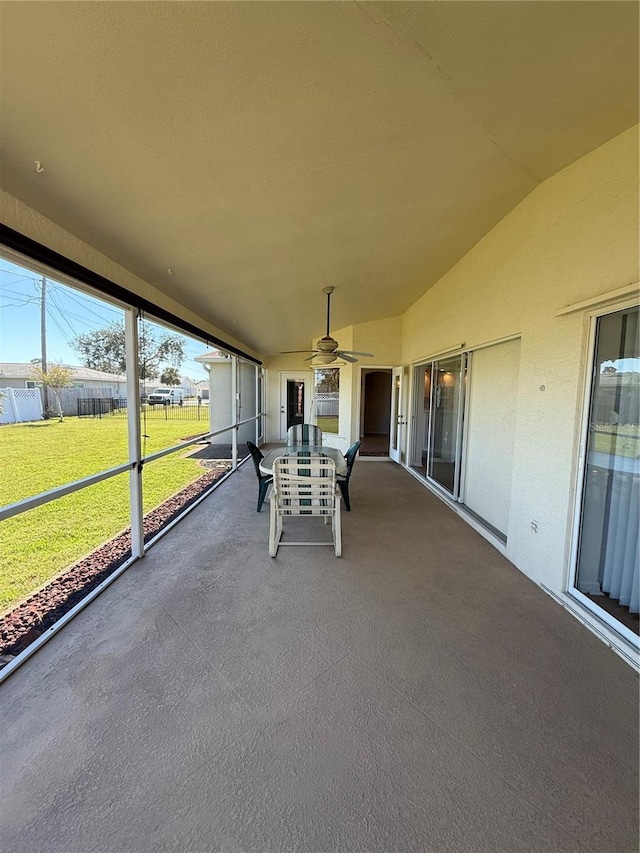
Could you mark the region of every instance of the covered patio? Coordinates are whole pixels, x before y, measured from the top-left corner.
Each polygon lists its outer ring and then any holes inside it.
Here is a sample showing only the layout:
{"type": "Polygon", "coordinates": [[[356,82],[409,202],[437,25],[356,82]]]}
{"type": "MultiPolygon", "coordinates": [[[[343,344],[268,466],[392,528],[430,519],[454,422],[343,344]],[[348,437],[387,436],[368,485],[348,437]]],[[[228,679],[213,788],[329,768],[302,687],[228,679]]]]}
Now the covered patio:
{"type": "Polygon", "coordinates": [[[279,851],[625,851],[637,848],[638,681],[634,670],[525,576],[403,468],[388,462],[360,462],[351,481],[353,511],[343,516],[343,558],[336,559],[329,548],[283,548],[274,561],[267,556],[268,512],[255,513],[256,479],[246,463],[4,684],[0,699],[4,788],[2,849],[29,851],[279,851]]]}

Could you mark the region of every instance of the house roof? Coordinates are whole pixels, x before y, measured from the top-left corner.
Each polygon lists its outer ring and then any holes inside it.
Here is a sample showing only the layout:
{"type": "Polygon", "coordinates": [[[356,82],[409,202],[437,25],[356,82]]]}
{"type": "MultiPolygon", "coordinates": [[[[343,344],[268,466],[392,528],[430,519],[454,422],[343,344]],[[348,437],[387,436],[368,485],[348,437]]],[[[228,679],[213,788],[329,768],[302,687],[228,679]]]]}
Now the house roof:
{"type": "Polygon", "coordinates": [[[222,361],[228,359],[229,355],[222,352],[218,350],[213,349],[206,352],[195,357],[194,360],[200,363],[212,362],[213,361],[222,361]]]}
{"type": "MultiPolygon", "coordinates": [[[[81,366],[63,364],[60,366],[70,369],[73,373],[75,379],[79,381],[86,380],[126,383],[126,376],[113,374],[88,368],[81,366]]],[[[12,363],[0,362],[0,377],[12,379],[31,379],[33,370],[37,365],[32,363],[12,363]]]]}
{"type": "Polygon", "coordinates": [[[5,190],[235,339],[265,355],[305,347],[324,330],[324,285],[335,285],[332,330],[402,314],[496,224],[544,180],[638,122],[638,3],[622,2],[480,2],[203,3],[4,3],[2,10],[2,132],[0,162],[5,190]]]}

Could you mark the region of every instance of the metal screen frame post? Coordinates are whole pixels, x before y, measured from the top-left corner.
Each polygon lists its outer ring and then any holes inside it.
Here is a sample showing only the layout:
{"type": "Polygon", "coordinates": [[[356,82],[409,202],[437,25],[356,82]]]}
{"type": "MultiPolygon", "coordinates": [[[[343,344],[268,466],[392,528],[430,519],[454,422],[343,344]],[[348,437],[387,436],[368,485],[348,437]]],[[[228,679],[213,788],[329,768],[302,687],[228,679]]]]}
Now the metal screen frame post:
{"type": "Polygon", "coordinates": [[[237,437],[239,416],[238,417],[239,403],[239,399],[237,375],[238,367],[238,358],[235,356],[231,356],[231,395],[232,421],[233,425],[232,434],[232,470],[237,470],[238,450],[238,441],[237,437]]]}
{"type": "Polygon", "coordinates": [[[144,557],[144,544],[142,482],[142,452],[140,419],[139,415],[140,403],[139,363],[138,358],[138,329],[137,324],[139,312],[134,309],[125,309],[125,333],[127,392],[127,411],[129,460],[131,464],[130,481],[131,548],[133,557],[144,557]]]}
{"type": "MultiPolygon", "coordinates": [[[[261,385],[259,373],[261,369],[256,366],[255,371],[255,413],[260,416],[261,410],[260,389],[261,385]]],[[[255,434],[254,443],[259,447],[260,433],[260,421],[258,418],[255,423],[255,434]]]]}

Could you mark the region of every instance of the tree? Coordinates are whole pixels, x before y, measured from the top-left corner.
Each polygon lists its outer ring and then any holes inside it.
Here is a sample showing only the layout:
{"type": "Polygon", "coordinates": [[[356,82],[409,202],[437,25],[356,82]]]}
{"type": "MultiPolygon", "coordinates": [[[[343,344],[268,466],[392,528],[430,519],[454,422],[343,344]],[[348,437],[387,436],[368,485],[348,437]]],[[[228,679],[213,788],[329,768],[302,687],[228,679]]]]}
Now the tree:
{"type": "Polygon", "coordinates": [[[160,376],[160,381],[163,386],[176,386],[181,384],[181,377],[176,367],[166,367],[160,376]]]}
{"type": "MultiPolygon", "coordinates": [[[[71,345],[80,356],[84,365],[89,368],[111,373],[122,374],[126,373],[126,354],[124,321],[116,321],[99,330],[77,336],[71,341],[71,345]]],[[[185,359],[185,343],[180,335],[168,333],[159,334],[150,323],[142,320],[139,330],[139,364],[140,380],[152,380],[158,377],[161,365],[168,363],[178,368],[185,359]]]]}
{"type": "Polygon", "coordinates": [[[316,386],[318,388],[322,387],[322,390],[328,392],[334,392],[339,391],[340,368],[327,368],[321,369],[315,368],[316,386]]]}
{"type": "Polygon", "coordinates": [[[31,373],[31,378],[45,387],[49,388],[53,391],[57,405],[59,422],[63,422],[63,415],[60,397],[60,392],[63,388],[68,387],[73,384],[73,371],[59,364],[51,364],[45,373],[41,366],[35,365],[31,373]]]}

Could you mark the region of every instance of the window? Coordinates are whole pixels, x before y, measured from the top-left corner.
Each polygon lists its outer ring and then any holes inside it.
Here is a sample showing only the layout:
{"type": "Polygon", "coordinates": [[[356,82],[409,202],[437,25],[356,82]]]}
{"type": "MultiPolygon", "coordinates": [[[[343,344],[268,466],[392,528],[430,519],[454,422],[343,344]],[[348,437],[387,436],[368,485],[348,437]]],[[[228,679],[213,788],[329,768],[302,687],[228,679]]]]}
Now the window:
{"type": "Polygon", "coordinates": [[[314,379],[316,410],[316,422],[323,432],[334,434],[339,434],[339,402],[340,368],[332,368],[314,369],[314,379]]]}
{"type": "Polygon", "coordinates": [[[595,333],[595,353],[592,373],[579,531],[575,589],[590,605],[613,619],[637,640],[640,608],[638,515],[640,502],[640,402],[639,309],[635,307],[597,318],[595,333]]]}

